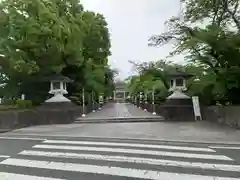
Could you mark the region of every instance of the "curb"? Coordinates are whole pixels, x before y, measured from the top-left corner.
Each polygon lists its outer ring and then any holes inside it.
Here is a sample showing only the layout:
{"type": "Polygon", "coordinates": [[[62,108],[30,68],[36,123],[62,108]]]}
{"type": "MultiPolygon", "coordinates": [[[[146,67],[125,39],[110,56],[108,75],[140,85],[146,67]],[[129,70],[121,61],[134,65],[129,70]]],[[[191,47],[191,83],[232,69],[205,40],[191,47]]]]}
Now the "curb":
{"type": "Polygon", "coordinates": [[[213,140],[215,141],[201,140],[190,140],[172,139],[164,138],[166,139],[158,138],[133,138],[117,137],[110,138],[108,137],[104,137],[86,136],[82,136],[80,137],[87,138],[106,138],[114,140],[114,139],[123,140],[138,141],[136,140],[149,141],[147,142],[152,141],[154,142],[159,141],[166,143],[170,142],[175,143],[192,143],[199,144],[197,143],[204,144],[217,144],[234,145],[240,145],[240,141],[219,141],[213,140]]]}
{"type": "Polygon", "coordinates": [[[0,129],[0,133],[4,133],[12,131],[14,129],[0,129]]]}
{"type": "Polygon", "coordinates": [[[166,143],[170,142],[171,143],[184,143],[203,144],[207,145],[210,144],[219,144],[231,145],[235,145],[239,146],[240,145],[240,141],[220,141],[212,140],[214,141],[200,140],[191,140],[171,139],[165,138],[167,139],[157,138],[135,138],[119,137],[115,136],[117,137],[98,136],[83,136],[65,135],[60,134],[58,135],[48,135],[29,133],[24,134],[18,133],[14,133],[12,134],[8,134],[8,136],[0,136],[0,139],[18,139],[25,138],[26,135],[28,140],[35,139],[30,137],[31,136],[45,137],[43,140],[49,139],[49,137],[51,138],[56,137],[56,138],[60,137],[73,138],[97,138],[101,139],[118,140],[125,140],[140,141],[138,140],[146,141],[151,142],[149,141],[156,142],[158,141],[166,143]],[[16,137],[17,136],[19,137],[16,137]],[[21,137],[22,136],[24,137],[21,137]]]}
{"type": "Polygon", "coordinates": [[[142,118],[144,119],[136,118],[131,119],[127,118],[113,118],[111,119],[90,119],[78,120],[74,121],[75,124],[79,123],[79,124],[83,123],[87,123],[91,124],[96,123],[130,123],[139,122],[137,123],[146,122],[159,122],[166,121],[162,118],[142,118]]]}
{"type": "Polygon", "coordinates": [[[148,120],[155,119],[165,119],[161,116],[144,116],[146,117],[142,116],[131,116],[133,117],[129,116],[131,117],[125,116],[127,117],[107,117],[93,118],[89,118],[87,117],[83,118],[81,117],[77,118],[77,120],[82,121],[97,120],[122,120],[131,119],[129,120],[136,119],[150,119],[148,120]]]}

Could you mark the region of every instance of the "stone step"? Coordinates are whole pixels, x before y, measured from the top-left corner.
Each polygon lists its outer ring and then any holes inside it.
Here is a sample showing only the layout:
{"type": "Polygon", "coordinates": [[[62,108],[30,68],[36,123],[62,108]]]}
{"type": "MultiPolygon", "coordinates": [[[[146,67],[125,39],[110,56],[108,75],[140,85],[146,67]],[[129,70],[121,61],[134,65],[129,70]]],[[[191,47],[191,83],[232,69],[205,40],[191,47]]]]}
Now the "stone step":
{"type": "Polygon", "coordinates": [[[159,116],[155,117],[119,117],[97,118],[79,118],[73,123],[130,123],[137,122],[141,123],[142,122],[161,122],[165,120],[163,117],[159,116]]]}

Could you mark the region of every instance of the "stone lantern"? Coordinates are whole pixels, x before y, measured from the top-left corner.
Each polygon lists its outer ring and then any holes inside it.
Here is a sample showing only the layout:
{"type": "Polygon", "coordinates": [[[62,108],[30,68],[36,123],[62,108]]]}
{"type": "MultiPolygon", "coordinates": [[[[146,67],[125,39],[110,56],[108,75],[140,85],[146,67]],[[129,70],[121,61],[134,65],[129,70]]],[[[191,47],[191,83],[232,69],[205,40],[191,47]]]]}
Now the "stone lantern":
{"type": "Polygon", "coordinates": [[[179,69],[176,69],[175,73],[168,74],[169,82],[170,86],[169,91],[173,93],[169,96],[168,96],[165,102],[161,107],[162,108],[161,110],[162,114],[166,120],[179,121],[194,120],[194,114],[192,101],[191,97],[188,96],[183,92],[187,90],[186,85],[186,81],[189,77],[190,78],[194,76],[190,74],[183,71],[179,69]]]}
{"type": "Polygon", "coordinates": [[[67,83],[73,82],[68,77],[62,76],[52,76],[50,80],[50,89],[49,94],[53,94],[54,96],[51,98],[45,101],[46,102],[70,102],[70,100],[63,96],[66,94],[68,94],[67,89],[67,83]]]}
{"type": "Polygon", "coordinates": [[[182,99],[182,100],[186,99],[190,99],[190,100],[192,99],[183,92],[187,90],[186,85],[186,83],[187,79],[193,77],[193,75],[185,72],[177,68],[175,73],[168,74],[168,76],[170,80],[170,86],[169,91],[172,92],[174,92],[166,99],[174,99],[178,100],[182,99]]]}
{"type": "Polygon", "coordinates": [[[67,98],[63,96],[68,93],[67,90],[67,83],[73,82],[69,78],[64,76],[58,75],[55,76],[51,76],[44,80],[50,81],[50,87],[49,94],[52,94],[53,96],[45,101],[38,109],[40,111],[41,119],[41,124],[62,124],[71,123],[79,116],[80,112],[80,108],[70,100],[67,98]]]}

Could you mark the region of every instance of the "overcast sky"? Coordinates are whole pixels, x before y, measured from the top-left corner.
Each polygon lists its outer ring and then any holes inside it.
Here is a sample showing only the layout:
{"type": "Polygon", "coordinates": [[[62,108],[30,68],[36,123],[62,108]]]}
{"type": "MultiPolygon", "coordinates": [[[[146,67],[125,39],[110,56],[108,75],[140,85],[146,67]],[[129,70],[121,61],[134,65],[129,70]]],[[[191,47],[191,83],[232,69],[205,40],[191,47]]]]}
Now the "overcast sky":
{"type": "MultiPolygon", "coordinates": [[[[107,21],[111,36],[111,42],[112,46],[111,50],[113,56],[109,57],[110,65],[115,68],[119,69],[120,73],[119,77],[123,79],[133,74],[131,64],[128,63],[129,60],[138,61],[147,61],[158,60],[167,56],[169,52],[172,48],[171,45],[164,46],[160,48],[152,47],[148,47],[148,39],[151,35],[160,33],[164,31],[165,27],[164,22],[171,17],[178,14],[180,9],[180,5],[179,0],[83,0],[81,1],[86,9],[101,13],[104,15],[107,21]]],[[[182,57],[175,57],[170,60],[178,61],[183,61],[182,57]]]]}

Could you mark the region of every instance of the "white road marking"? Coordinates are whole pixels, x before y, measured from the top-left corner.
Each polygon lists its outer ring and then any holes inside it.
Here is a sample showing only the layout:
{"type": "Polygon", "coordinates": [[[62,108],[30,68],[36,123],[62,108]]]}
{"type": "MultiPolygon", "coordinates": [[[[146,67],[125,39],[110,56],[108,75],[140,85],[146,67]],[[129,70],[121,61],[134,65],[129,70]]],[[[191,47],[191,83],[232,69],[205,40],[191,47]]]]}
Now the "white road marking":
{"type": "Polygon", "coordinates": [[[232,159],[226,156],[221,155],[207,154],[199,154],[191,153],[175,152],[159,151],[147,150],[133,149],[113,148],[94,147],[82,146],[70,146],[50,145],[36,145],[32,147],[34,148],[51,149],[74,150],[85,151],[87,151],[114,152],[122,153],[139,154],[155,155],[162,156],[180,157],[189,158],[209,159],[222,160],[234,161],[232,159]]]}
{"type": "Polygon", "coordinates": [[[0,179],[3,180],[17,180],[15,179],[20,180],[63,180],[65,179],[60,179],[52,178],[44,177],[34,176],[28,175],[18,174],[10,173],[0,172],[0,179]]]}
{"type": "Polygon", "coordinates": [[[34,138],[30,138],[20,137],[0,137],[0,139],[14,140],[30,140],[43,141],[47,139],[34,138]]]}
{"type": "Polygon", "coordinates": [[[239,147],[227,146],[208,146],[209,148],[216,149],[227,149],[236,150],[240,150],[240,145],[239,147]]]}
{"type": "Polygon", "coordinates": [[[59,162],[43,161],[31,160],[17,159],[11,158],[13,159],[8,159],[1,162],[0,164],[15,166],[20,166],[24,167],[37,168],[43,169],[60,170],[74,172],[92,173],[96,174],[100,174],[116,176],[124,177],[139,178],[143,179],[160,180],[170,180],[168,179],[175,180],[220,180],[238,180],[239,178],[220,177],[212,176],[207,176],[188,174],[173,173],[148,170],[133,169],[129,168],[113,167],[105,166],[89,165],[83,164],[65,163],[59,162]]]}
{"type": "Polygon", "coordinates": [[[43,142],[45,143],[62,144],[66,144],[83,145],[95,145],[112,146],[119,146],[132,147],[149,148],[164,149],[179,150],[192,151],[196,151],[213,152],[217,152],[209,148],[201,148],[193,147],[179,146],[161,145],[146,144],[128,143],[119,143],[107,142],[103,142],[85,141],[75,141],[57,140],[47,140],[43,142]]]}
{"type": "Polygon", "coordinates": [[[117,156],[104,155],[94,154],[88,154],[72,153],[54,152],[34,151],[26,151],[26,150],[19,153],[20,155],[35,156],[47,157],[66,158],[78,159],[95,160],[105,161],[126,162],[130,163],[149,164],[153,165],[170,166],[188,168],[194,168],[209,169],[214,170],[229,171],[233,171],[240,172],[240,165],[220,164],[201,163],[195,162],[177,161],[160,159],[144,158],[135,157],[117,156]]]}
{"type": "Polygon", "coordinates": [[[10,158],[12,156],[4,155],[0,155],[0,158],[10,158]]]}

